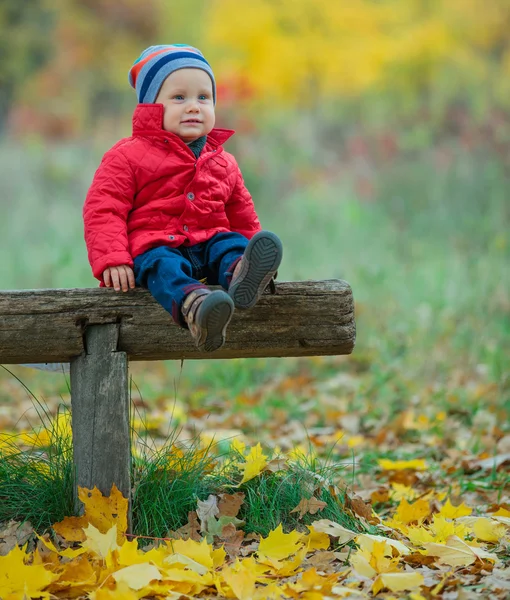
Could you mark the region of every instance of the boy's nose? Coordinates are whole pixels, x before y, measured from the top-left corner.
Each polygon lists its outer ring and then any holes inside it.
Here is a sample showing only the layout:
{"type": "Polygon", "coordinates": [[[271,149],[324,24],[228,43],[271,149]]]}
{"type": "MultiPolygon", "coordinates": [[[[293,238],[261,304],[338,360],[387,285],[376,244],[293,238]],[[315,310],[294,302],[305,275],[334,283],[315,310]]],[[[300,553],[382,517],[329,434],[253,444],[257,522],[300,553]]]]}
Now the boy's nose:
{"type": "Polygon", "coordinates": [[[192,112],[198,112],[199,110],[199,105],[197,101],[195,100],[193,100],[189,102],[187,106],[187,111],[192,112]]]}

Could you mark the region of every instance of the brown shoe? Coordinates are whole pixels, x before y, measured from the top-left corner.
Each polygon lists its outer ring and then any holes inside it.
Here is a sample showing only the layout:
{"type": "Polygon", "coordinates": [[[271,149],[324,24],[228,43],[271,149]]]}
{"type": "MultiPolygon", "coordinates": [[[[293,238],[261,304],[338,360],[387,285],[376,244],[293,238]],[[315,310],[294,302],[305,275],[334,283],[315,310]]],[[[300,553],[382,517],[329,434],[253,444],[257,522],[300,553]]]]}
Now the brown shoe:
{"type": "Polygon", "coordinates": [[[211,291],[203,288],[191,292],[185,299],[181,310],[197,347],[201,351],[212,352],[222,347],[225,342],[226,329],[233,315],[234,305],[228,294],[220,290],[211,291]]]}
{"type": "Polygon", "coordinates": [[[235,267],[228,293],[232,299],[236,308],[245,309],[253,307],[262,295],[268,285],[275,276],[282,259],[283,251],[281,241],[274,233],[266,231],[260,231],[250,240],[240,261],[235,267]]]}

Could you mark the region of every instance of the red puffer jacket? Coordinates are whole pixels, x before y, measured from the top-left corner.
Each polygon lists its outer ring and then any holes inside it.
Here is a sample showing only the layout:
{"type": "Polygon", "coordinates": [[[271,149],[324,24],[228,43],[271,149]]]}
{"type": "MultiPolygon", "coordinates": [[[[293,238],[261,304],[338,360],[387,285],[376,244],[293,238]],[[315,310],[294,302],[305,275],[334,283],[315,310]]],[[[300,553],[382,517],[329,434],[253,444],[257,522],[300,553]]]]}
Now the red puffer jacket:
{"type": "Polygon", "coordinates": [[[206,145],[198,159],[179,137],[162,129],[163,104],[138,104],[133,117],[133,135],[120,141],[105,154],[88,192],[83,211],[87,249],[94,276],[101,281],[104,270],[109,267],[123,265],[133,266],[133,258],[153,247],[164,245],[173,247],[194,245],[207,240],[219,232],[235,231],[251,238],[261,227],[250,195],[244,184],[240,170],[234,157],[223,149],[222,145],[234,132],[230,130],[214,129],[208,134],[206,145]]]}

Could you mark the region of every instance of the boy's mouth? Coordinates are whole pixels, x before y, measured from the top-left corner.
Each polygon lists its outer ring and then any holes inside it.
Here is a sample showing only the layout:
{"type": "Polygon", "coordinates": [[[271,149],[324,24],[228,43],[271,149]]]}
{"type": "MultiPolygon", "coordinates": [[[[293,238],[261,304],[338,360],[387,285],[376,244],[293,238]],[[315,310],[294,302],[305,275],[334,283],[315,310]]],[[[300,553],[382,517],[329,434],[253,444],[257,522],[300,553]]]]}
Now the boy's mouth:
{"type": "Polygon", "coordinates": [[[199,120],[197,119],[188,119],[183,121],[180,123],[189,124],[198,124],[203,123],[199,120]]]}

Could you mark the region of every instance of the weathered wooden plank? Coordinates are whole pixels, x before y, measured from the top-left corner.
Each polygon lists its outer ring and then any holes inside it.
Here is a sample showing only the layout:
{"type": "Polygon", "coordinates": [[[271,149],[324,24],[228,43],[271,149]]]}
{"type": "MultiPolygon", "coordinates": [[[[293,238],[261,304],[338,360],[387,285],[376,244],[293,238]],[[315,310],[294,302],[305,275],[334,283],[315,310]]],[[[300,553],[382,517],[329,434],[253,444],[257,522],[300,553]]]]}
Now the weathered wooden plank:
{"type": "Polygon", "coordinates": [[[13,364],[36,362],[67,362],[84,352],[84,332],[92,325],[114,323],[120,325],[118,350],[126,352],[130,360],[145,360],[299,356],[348,354],[353,350],[355,339],[354,305],[350,285],[341,280],[278,283],[275,295],[266,294],[252,310],[236,312],[228,330],[227,342],[221,350],[205,355],[196,350],[187,331],[178,328],[146,290],[137,289],[127,293],[117,293],[110,289],[0,291],[0,363],[13,364]]]}
{"type": "Polygon", "coordinates": [[[71,391],[73,448],[75,471],[75,504],[80,509],[76,488],[80,486],[92,489],[95,485],[105,495],[109,495],[111,488],[114,483],[124,496],[130,499],[130,472],[131,460],[129,426],[128,361],[126,353],[117,351],[119,331],[119,324],[89,326],[86,335],[86,352],[71,361],[71,391]]]}

